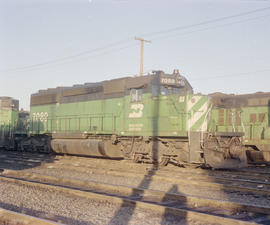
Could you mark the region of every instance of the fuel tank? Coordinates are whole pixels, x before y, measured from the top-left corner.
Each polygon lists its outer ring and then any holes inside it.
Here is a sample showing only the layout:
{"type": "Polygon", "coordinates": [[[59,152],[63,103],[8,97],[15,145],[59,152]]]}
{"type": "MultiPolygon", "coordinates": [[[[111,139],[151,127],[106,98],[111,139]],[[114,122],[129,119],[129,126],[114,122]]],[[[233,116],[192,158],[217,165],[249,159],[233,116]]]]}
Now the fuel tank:
{"type": "Polygon", "coordinates": [[[70,154],[76,155],[93,156],[97,157],[116,158],[122,158],[123,156],[119,146],[110,143],[112,142],[108,140],[90,139],[53,139],[51,142],[51,149],[57,153],[70,154]]]}

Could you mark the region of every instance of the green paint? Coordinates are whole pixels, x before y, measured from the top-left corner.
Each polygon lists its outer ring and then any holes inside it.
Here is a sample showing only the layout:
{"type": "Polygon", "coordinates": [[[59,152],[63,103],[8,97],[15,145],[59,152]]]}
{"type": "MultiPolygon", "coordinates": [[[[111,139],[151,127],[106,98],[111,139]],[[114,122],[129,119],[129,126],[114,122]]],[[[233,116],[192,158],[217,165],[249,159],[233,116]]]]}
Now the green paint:
{"type": "Polygon", "coordinates": [[[245,145],[256,145],[261,144],[270,145],[270,136],[269,115],[269,111],[268,106],[259,106],[254,107],[244,107],[238,108],[224,109],[224,125],[219,124],[219,112],[220,108],[216,108],[212,110],[211,117],[212,125],[210,130],[213,131],[215,130],[225,132],[231,132],[236,131],[245,133],[244,139],[245,145]],[[240,120],[237,121],[237,112],[240,113],[240,120]],[[231,116],[233,122],[227,122],[231,116]],[[255,119],[251,119],[255,117],[255,119]]]}

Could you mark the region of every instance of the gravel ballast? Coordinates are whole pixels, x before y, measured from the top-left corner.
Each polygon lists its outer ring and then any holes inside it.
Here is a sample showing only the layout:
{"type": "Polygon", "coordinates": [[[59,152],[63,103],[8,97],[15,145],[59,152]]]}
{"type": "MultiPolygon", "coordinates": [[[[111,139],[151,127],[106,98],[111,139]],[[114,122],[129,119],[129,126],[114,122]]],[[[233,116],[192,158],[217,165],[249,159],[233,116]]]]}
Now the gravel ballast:
{"type": "Polygon", "coordinates": [[[143,210],[123,205],[108,203],[110,202],[99,201],[78,197],[47,189],[32,187],[25,185],[17,184],[6,182],[0,182],[0,207],[10,210],[52,220],[58,222],[77,225],[86,224],[113,224],[117,225],[126,224],[143,224],[147,225],[158,224],[191,224],[198,225],[203,223],[197,221],[187,220],[186,218],[169,215],[161,216],[149,210],[143,210]]]}

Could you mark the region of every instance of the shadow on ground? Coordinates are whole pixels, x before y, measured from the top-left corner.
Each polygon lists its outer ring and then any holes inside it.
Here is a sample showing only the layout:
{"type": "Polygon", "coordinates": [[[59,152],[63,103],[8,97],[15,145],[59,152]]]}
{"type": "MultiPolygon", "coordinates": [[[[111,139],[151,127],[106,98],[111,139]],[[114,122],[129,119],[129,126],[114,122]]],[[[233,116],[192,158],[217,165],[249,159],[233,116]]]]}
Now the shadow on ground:
{"type": "Polygon", "coordinates": [[[0,173],[2,169],[3,170],[7,169],[12,170],[22,170],[37,167],[44,163],[52,163],[57,160],[55,154],[43,154],[39,153],[21,152],[2,150],[0,150],[0,173]]]}

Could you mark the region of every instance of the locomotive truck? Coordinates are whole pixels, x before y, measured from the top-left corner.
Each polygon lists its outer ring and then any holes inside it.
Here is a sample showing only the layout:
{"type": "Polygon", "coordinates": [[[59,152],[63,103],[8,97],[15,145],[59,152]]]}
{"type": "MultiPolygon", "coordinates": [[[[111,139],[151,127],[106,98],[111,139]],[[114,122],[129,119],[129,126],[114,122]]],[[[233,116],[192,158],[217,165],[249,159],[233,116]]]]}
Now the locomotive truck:
{"type": "Polygon", "coordinates": [[[22,151],[28,150],[49,152],[51,149],[57,153],[112,158],[119,158],[131,159],[135,162],[147,162],[165,165],[169,162],[177,164],[191,163],[208,165],[215,168],[226,168],[246,166],[247,161],[246,148],[243,144],[243,130],[227,130],[217,126],[212,112],[216,110],[211,97],[206,95],[194,94],[192,87],[185,77],[179,74],[177,69],[171,74],[167,74],[162,71],[155,71],[151,74],[143,76],[127,77],[94,83],[87,83],[70,87],[60,87],[41,90],[31,96],[30,115],[28,137],[18,142],[18,149],[22,151]]]}

